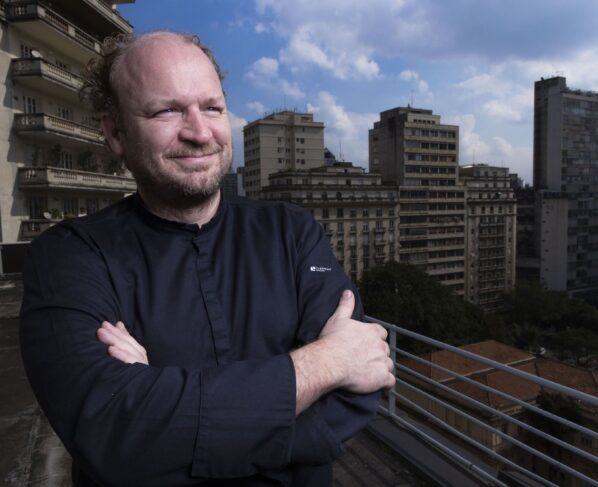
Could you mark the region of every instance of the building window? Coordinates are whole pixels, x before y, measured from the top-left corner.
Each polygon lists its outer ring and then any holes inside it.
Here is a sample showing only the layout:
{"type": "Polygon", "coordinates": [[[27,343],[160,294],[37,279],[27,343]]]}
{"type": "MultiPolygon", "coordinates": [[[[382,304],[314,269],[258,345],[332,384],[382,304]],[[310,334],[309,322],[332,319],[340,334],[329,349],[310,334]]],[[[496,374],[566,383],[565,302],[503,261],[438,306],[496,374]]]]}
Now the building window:
{"type": "Polygon", "coordinates": [[[64,197],[63,200],[63,210],[65,218],[68,217],[75,217],[78,213],[78,202],[77,198],[69,197],[64,197]]]}
{"type": "Polygon", "coordinates": [[[48,211],[47,197],[39,196],[30,196],[27,200],[29,211],[29,217],[32,219],[40,219],[44,218],[43,213],[48,211]]]}
{"type": "Polygon", "coordinates": [[[337,218],[343,218],[344,216],[344,212],[343,208],[337,208],[337,218]]]}
{"type": "Polygon", "coordinates": [[[73,158],[72,153],[64,152],[64,151],[60,153],[60,167],[68,169],[73,169],[73,158]]]}
{"type": "Polygon", "coordinates": [[[363,210],[362,208],[362,216],[365,217],[369,217],[369,212],[368,208],[364,208],[363,210]]]}
{"type": "Polygon", "coordinates": [[[323,210],[322,208],[322,218],[327,219],[329,218],[329,212],[328,208],[324,208],[323,210]]]}
{"type": "Polygon", "coordinates": [[[62,107],[58,107],[57,112],[58,116],[66,120],[72,120],[72,112],[70,109],[62,107]]]}
{"type": "Polygon", "coordinates": [[[32,97],[28,96],[24,97],[24,112],[27,113],[37,113],[37,101],[36,99],[32,97]]]}

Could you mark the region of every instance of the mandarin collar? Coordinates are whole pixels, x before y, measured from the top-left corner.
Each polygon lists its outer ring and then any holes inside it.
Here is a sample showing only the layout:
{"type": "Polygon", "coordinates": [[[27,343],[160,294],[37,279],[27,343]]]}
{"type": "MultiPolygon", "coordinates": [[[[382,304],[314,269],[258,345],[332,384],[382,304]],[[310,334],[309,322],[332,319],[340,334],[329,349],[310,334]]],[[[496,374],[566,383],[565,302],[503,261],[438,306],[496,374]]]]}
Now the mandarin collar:
{"type": "Polygon", "coordinates": [[[221,192],[218,208],[216,212],[210,221],[200,227],[196,223],[191,224],[165,219],[157,215],[148,208],[137,191],[131,197],[134,209],[142,218],[147,223],[151,226],[170,232],[187,234],[193,236],[210,231],[214,227],[222,220],[227,205],[224,197],[221,192]]]}

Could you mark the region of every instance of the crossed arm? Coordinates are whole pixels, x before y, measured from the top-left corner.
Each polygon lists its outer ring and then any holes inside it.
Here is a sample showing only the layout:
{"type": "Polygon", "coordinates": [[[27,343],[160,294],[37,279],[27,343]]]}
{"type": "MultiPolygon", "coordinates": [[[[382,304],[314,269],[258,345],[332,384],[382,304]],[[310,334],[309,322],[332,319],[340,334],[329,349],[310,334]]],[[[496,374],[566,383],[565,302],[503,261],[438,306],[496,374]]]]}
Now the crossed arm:
{"type": "MultiPolygon", "coordinates": [[[[296,414],[298,415],[322,396],[335,389],[343,389],[353,393],[366,394],[385,388],[390,388],[394,385],[393,364],[386,341],[387,331],[377,324],[367,324],[351,319],[355,303],[355,298],[352,292],[347,290],[342,294],[338,307],[327,322],[317,340],[309,344],[290,352],[296,376],[296,414]]],[[[108,353],[113,357],[125,363],[139,363],[149,365],[147,351],[128,332],[123,322],[119,321],[114,325],[104,320],[97,332],[98,339],[108,347],[108,353]]]]}

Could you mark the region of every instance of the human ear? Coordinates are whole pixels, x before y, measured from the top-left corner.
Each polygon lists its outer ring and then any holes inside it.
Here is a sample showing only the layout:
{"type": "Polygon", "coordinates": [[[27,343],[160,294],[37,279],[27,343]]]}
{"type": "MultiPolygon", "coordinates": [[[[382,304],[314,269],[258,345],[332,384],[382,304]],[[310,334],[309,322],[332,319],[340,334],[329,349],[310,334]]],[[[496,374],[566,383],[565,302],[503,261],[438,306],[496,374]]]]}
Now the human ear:
{"type": "Polygon", "coordinates": [[[124,153],[124,148],[122,138],[122,132],[120,129],[113,116],[107,113],[103,113],[100,117],[100,123],[106,142],[106,143],[113,154],[118,157],[122,157],[124,153]]]}

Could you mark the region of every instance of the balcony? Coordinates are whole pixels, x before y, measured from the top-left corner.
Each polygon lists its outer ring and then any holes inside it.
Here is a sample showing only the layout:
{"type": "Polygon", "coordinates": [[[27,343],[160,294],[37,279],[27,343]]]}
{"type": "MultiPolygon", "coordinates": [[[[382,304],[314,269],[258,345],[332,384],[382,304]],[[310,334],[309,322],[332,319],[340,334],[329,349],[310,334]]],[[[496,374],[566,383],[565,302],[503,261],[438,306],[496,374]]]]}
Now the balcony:
{"type": "Polygon", "coordinates": [[[122,194],[136,192],[136,185],[134,179],[130,177],[119,176],[60,168],[52,167],[23,167],[18,170],[17,182],[19,189],[25,190],[30,189],[71,190],[92,190],[96,193],[117,193],[122,194]]]}
{"type": "Polygon", "coordinates": [[[43,45],[52,45],[55,50],[71,57],[81,64],[85,64],[93,55],[99,54],[101,49],[99,41],[61,16],[50,8],[35,0],[29,0],[16,3],[5,4],[6,17],[16,30],[20,30],[25,34],[43,45]]]}
{"type": "Polygon", "coordinates": [[[84,145],[91,144],[103,146],[104,140],[102,132],[98,129],[55,116],[43,113],[36,113],[32,114],[15,114],[13,128],[15,132],[19,134],[41,139],[49,143],[56,143],[61,142],[57,138],[65,137],[77,145],[84,145]]]}
{"type": "Polygon", "coordinates": [[[396,385],[381,405],[379,417],[369,428],[378,438],[394,449],[399,456],[410,461],[418,470],[440,485],[479,485],[508,486],[539,485],[559,486],[598,485],[598,388],[591,370],[572,366],[556,360],[540,357],[491,340],[458,348],[375,318],[367,318],[388,329],[392,358],[395,364],[396,385]],[[573,417],[565,408],[559,410],[540,407],[546,394],[578,411],[573,417]],[[435,350],[423,355],[414,355],[404,348],[407,339],[435,350]]]}
{"type": "Polygon", "coordinates": [[[35,91],[44,91],[50,94],[54,98],[65,98],[74,103],[78,103],[78,92],[83,84],[82,78],[60,67],[39,58],[18,58],[11,61],[11,72],[13,81],[29,88],[35,91]]]}
{"type": "Polygon", "coordinates": [[[77,1],[67,0],[54,0],[55,5],[60,4],[61,12],[65,12],[69,17],[77,19],[77,23],[89,32],[93,32],[101,38],[117,32],[132,34],[133,28],[129,22],[120,15],[118,11],[111,8],[111,3],[123,3],[121,2],[107,2],[100,0],[81,0],[77,1]]]}
{"type": "Polygon", "coordinates": [[[25,241],[32,240],[38,236],[46,230],[55,224],[62,220],[56,219],[47,220],[45,219],[32,219],[30,220],[23,220],[21,223],[21,232],[20,239],[25,241]]]}

